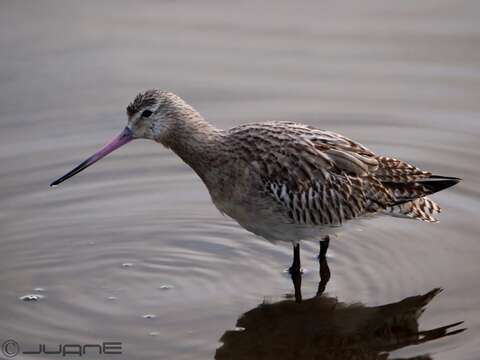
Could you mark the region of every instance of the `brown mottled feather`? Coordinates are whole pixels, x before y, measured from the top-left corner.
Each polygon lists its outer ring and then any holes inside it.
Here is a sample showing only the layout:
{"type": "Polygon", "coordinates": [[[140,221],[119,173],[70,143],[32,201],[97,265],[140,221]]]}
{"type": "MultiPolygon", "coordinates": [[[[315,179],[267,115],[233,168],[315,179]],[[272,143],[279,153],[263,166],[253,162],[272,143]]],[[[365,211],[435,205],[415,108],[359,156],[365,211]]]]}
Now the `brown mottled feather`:
{"type": "Polygon", "coordinates": [[[228,136],[230,142],[236,149],[234,156],[250,159],[250,165],[260,173],[264,181],[266,191],[287,209],[290,218],[294,223],[320,225],[339,225],[345,221],[362,216],[382,212],[429,221],[436,221],[432,216],[440,209],[433,201],[422,197],[433,192],[417,181],[428,178],[432,174],[397,159],[376,155],[362,145],[339,134],[291,122],[271,122],[267,123],[241,125],[230,130],[228,136]]]}

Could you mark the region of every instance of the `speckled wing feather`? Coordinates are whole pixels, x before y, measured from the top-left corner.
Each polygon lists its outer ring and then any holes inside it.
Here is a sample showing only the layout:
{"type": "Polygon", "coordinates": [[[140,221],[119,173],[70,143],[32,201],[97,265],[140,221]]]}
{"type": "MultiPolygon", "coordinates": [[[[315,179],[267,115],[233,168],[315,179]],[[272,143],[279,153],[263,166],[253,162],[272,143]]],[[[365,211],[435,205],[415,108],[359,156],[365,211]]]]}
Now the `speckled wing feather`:
{"type": "Polygon", "coordinates": [[[375,172],[375,177],[383,182],[400,183],[408,183],[422,179],[430,177],[432,174],[429,172],[421,170],[412,165],[400,160],[394,158],[382,156],[376,156],[378,163],[378,168],[375,172]]]}
{"type": "Polygon", "coordinates": [[[236,127],[230,130],[229,137],[238,150],[236,155],[250,160],[250,165],[261,176],[265,192],[274,198],[285,209],[291,222],[296,224],[337,226],[348,220],[362,216],[383,212],[398,216],[417,218],[428,221],[434,221],[432,214],[439,211],[439,207],[429,199],[418,199],[434,192],[423,180],[428,179],[432,175],[400,160],[376,155],[362,145],[339,134],[291,122],[268,122],[270,123],[249,124],[236,127]]]}

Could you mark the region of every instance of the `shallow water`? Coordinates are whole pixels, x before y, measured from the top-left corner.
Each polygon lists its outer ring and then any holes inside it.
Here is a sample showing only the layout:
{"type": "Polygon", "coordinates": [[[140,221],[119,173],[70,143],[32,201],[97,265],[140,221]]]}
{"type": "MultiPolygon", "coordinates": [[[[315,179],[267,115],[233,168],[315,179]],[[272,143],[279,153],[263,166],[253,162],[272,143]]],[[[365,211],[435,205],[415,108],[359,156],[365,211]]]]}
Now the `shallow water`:
{"type": "MultiPolygon", "coordinates": [[[[263,120],[295,120],[343,133],[379,153],[393,155],[436,173],[464,178],[461,185],[433,196],[445,210],[438,225],[384,217],[347,230],[331,242],[328,260],[332,276],[321,302],[361,303],[372,308],[425,293],[439,286],[445,289],[430,302],[418,322],[421,331],[463,321],[467,331],[419,344],[379,349],[393,359],[429,354],[432,359],[477,359],[480,348],[479,212],[480,60],[480,5],[474,1],[422,1],[322,3],[265,2],[255,5],[245,2],[228,5],[219,1],[110,2],[14,1],[0,3],[0,205],[0,343],[12,338],[27,350],[44,343],[53,348],[59,344],[96,344],[110,341],[121,342],[124,359],[213,359],[223,334],[235,328],[238,318],[263,303],[276,304],[293,291],[292,281],[283,271],[292,261],[289,244],[274,245],[256,238],[216,211],[201,181],[176,156],[155,143],[136,141],[56,189],[48,188],[49,182],[72,168],[125,126],[124,108],[138,91],[155,86],[176,91],[218,127],[263,120]],[[41,295],[37,301],[21,301],[20,297],[31,294],[41,295]]],[[[308,299],[316,293],[318,278],[315,243],[302,245],[302,262],[307,270],[302,279],[303,298],[308,299]]],[[[50,358],[54,355],[19,355],[15,358],[50,358]]],[[[316,325],[324,334],[331,324],[320,321],[316,325]]],[[[287,320],[293,310],[288,306],[282,310],[287,320]]]]}

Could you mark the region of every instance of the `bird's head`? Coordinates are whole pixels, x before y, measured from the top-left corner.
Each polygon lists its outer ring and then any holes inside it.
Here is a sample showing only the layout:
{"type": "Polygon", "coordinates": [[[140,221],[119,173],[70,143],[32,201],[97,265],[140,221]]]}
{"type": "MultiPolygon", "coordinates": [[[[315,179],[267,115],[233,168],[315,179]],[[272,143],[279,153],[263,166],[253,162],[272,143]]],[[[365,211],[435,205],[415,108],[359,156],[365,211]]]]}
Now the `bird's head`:
{"type": "Polygon", "coordinates": [[[170,92],[155,89],[151,89],[137,95],[127,108],[128,123],[122,132],[94,154],[68,173],[51,183],[51,186],[55,186],[71,177],[90,166],[115,150],[132,140],[140,138],[154,140],[165,144],[166,140],[172,135],[173,129],[178,122],[178,118],[183,118],[191,116],[195,116],[196,112],[178,96],[170,92]]]}
{"type": "Polygon", "coordinates": [[[151,89],[137,95],[127,108],[128,123],[127,128],[131,130],[132,134],[132,138],[141,138],[153,140],[161,142],[171,134],[172,129],[177,123],[179,117],[183,118],[187,114],[196,114],[196,112],[178,96],[170,92],[155,89],[151,89]]]}

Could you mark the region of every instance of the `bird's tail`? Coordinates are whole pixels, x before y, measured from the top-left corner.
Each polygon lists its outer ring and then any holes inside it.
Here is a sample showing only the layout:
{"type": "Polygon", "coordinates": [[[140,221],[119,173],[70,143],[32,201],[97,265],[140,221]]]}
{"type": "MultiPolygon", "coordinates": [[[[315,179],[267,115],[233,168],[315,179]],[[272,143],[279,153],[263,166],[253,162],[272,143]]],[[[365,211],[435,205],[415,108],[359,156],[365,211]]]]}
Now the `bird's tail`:
{"type": "Polygon", "coordinates": [[[439,221],[435,217],[435,215],[441,212],[441,207],[436,203],[427,197],[422,197],[414,200],[397,205],[391,206],[385,209],[385,213],[392,216],[399,217],[417,219],[428,222],[432,222],[434,223],[439,221]]]}
{"type": "Polygon", "coordinates": [[[394,216],[412,218],[430,222],[439,222],[434,216],[442,211],[440,206],[426,196],[456,185],[461,179],[454,177],[448,177],[433,175],[426,178],[419,179],[413,183],[396,184],[392,184],[392,189],[395,195],[396,203],[386,208],[385,213],[394,216]]]}

